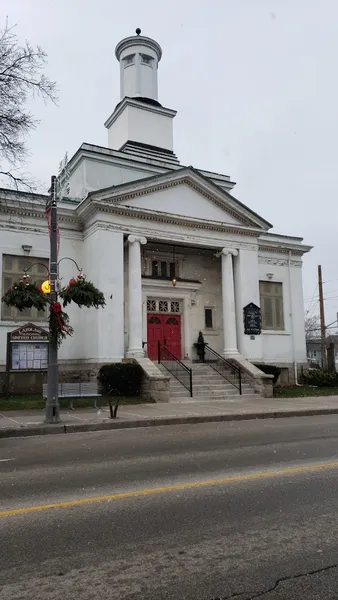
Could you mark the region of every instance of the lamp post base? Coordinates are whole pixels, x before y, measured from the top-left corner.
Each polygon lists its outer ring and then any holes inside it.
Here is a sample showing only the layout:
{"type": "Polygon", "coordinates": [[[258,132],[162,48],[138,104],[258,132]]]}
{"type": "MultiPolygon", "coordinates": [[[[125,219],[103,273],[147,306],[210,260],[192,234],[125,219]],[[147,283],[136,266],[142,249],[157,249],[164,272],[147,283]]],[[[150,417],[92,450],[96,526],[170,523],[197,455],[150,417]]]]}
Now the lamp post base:
{"type": "Polygon", "coordinates": [[[46,403],[45,410],[45,416],[44,423],[51,424],[60,422],[59,409],[59,403],[55,404],[50,404],[46,403]]]}

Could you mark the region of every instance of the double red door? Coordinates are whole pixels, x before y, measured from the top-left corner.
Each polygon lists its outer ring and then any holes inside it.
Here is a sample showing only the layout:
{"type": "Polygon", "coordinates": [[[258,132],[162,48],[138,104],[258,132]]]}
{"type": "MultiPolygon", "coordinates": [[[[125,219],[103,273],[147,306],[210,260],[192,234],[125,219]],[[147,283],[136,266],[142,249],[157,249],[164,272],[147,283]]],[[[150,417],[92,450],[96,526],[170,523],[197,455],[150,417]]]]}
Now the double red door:
{"type": "Polygon", "coordinates": [[[168,351],[173,354],[176,358],[181,359],[181,319],[180,315],[156,314],[147,314],[147,349],[148,357],[152,360],[156,360],[158,356],[158,342],[165,346],[168,351]]]}

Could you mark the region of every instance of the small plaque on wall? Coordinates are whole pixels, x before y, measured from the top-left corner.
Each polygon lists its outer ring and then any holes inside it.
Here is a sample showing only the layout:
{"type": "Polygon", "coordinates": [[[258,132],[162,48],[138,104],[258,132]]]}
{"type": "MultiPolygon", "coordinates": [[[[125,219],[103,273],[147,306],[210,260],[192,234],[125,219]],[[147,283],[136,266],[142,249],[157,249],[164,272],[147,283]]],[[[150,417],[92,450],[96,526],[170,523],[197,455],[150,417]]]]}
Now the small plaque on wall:
{"type": "Polygon", "coordinates": [[[244,333],[247,335],[253,336],[261,334],[261,310],[258,306],[253,303],[249,303],[243,310],[244,318],[244,333]]]}

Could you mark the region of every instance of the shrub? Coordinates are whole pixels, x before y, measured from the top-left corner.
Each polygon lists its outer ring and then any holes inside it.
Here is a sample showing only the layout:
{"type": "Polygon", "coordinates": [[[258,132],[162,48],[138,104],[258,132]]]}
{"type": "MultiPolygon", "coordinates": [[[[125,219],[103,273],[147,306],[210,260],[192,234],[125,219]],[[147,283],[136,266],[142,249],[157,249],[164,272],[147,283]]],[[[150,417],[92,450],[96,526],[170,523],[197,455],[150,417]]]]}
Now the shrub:
{"type": "Polygon", "coordinates": [[[318,369],[310,370],[312,369],[303,371],[301,378],[303,384],[308,385],[319,387],[333,387],[338,386],[338,375],[336,372],[328,371],[322,369],[318,369]]]}
{"type": "Polygon", "coordinates": [[[101,367],[98,375],[98,379],[101,390],[101,393],[113,396],[135,397],[140,395],[143,370],[138,364],[128,363],[112,363],[101,367]]]}
{"type": "Polygon", "coordinates": [[[255,364],[256,367],[266,374],[273,375],[273,386],[275,386],[281,373],[281,368],[274,365],[259,364],[255,364]]]}

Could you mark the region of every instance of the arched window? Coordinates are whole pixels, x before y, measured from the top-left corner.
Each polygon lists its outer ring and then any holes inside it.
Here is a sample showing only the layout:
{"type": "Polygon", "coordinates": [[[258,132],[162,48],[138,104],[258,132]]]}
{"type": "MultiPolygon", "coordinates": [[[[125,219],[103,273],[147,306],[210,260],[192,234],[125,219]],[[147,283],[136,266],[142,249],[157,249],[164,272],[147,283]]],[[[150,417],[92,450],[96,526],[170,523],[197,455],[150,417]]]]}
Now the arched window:
{"type": "Polygon", "coordinates": [[[161,324],[161,322],[160,318],[156,317],[157,316],[152,316],[148,321],[149,324],[161,324]]]}

